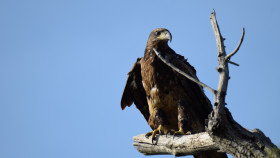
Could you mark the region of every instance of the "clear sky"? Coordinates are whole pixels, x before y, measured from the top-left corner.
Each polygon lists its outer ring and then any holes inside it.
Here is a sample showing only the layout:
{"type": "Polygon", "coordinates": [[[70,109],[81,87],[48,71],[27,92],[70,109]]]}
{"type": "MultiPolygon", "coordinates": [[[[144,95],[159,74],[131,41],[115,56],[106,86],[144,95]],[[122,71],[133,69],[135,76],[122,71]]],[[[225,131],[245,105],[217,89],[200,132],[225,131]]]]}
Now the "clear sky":
{"type": "MultiPolygon", "coordinates": [[[[218,74],[215,69],[217,65],[217,49],[209,17],[214,7],[216,11],[217,18],[222,34],[226,39],[225,43],[228,54],[238,45],[243,26],[246,30],[245,40],[238,53],[231,60],[238,63],[240,67],[230,66],[230,81],[226,100],[235,120],[248,129],[260,128],[275,144],[280,145],[280,115],[279,91],[280,71],[280,48],[280,19],[280,0],[234,1],[221,1],[145,0],[138,1],[126,0],[47,0],[43,1],[31,0],[1,0],[0,6],[0,154],[0,158],[81,158],[110,157],[145,157],[132,148],[132,136],[151,131],[144,119],[135,106],[122,111],[120,107],[120,100],[127,77],[127,73],[131,68],[137,57],[142,57],[149,34],[155,28],[164,27],[170,30],[174,38],[170,45],[176,52],[185,56],[196,69],[200,80],[216,89],[218,81],[218,74]]],[[[207,92],[208,97],[213,101],[213,95],[207,92]]],[[[157,156],[171,158],[172,156],[157,156]]]]}

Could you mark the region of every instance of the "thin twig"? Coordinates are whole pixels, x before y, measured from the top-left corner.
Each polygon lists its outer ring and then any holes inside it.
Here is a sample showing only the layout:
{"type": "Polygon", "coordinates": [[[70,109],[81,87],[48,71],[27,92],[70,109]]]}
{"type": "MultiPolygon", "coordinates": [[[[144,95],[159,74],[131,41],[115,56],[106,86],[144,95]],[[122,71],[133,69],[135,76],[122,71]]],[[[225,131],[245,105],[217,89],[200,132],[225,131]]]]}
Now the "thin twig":
{"type": "Polygon", "coordinates": [[[236,63],[229,60],[227,60],[227,62],[236,66],[240,66],[240,65],[236,63]]]}
{"type": "Polygon", "coordinates": [[[176,67],[172,64],[166,61],[161,55],[154,47],[153,49],[155,53],[163,62],[176,71],[187,78],[201,86],[204,87],[210,91],[214,94],[216,93],[216,90],[215,90],[207,85],[197,80],[184,72],[176,67]]]}
{"type": "Polygon", "coordinates": [[[245,33],[245,28],[243,28],[242,31],[242,35],[240,41],[238,45],[232,53],[228,54],[225,58],[227,60],[231,58],[229,57],[232,57],[235,53],[236,55],[236,53],[239,49],[243,41],[245,33]]]}

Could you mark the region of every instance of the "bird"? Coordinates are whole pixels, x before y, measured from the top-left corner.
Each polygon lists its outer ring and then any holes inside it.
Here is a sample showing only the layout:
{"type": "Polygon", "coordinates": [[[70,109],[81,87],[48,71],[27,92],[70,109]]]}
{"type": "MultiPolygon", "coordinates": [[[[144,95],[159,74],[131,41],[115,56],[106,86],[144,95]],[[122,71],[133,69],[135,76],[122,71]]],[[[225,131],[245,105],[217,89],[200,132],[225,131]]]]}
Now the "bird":
{"type": "MultiPolygon", "coordinates": [[[[182,56],[169,47],[168,42],[172,40],[172,36],[169,30],[165,28],[157,28],[150,33],[144,53],[143,57],[137,59],[128,74],[128,77],[123,92],[121,100],[121,106],[122,110],[130,106],[134,103],[136,107],[144,117],[153,131],[147,133],[146,137],[152,137],[152,144],[156,137],[157,134],[161,135],[172,134],[175,136],[180,135],[184,135],[205,132],[205,122],[212,110],[212,106],[211,103],[204,92],[203,87],[186,78],[168,66],[159,59],[155,53],[155,49],[168,62],[172,64],[188,75],[198,80],[195,68],[182,56]]],[[[225,158],[228,156],[224,153],[219,153],[216,151],[207,151],[194,155],[195,158],[225,158]]]]}

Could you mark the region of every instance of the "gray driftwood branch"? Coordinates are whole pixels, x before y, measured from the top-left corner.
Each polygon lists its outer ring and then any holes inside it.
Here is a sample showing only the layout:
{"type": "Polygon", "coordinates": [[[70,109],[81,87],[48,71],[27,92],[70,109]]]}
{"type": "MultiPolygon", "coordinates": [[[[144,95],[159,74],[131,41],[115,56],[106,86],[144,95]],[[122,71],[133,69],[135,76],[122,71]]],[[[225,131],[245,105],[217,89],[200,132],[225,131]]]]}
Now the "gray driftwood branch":
{"type": "Polygon", "coordinates": [[[263,132],[258,129],[250,130],[244,128],[234,120],[229,110],[225,106],[225,98],[227,93],[227,89],[229,77],[228,63],[233,64],[238,66],[238,64],[230,61],[230,58],[237,53],[242,43],[245,32],[244,27],[240,42],[234,51],[228,55],[226,53],[224,43],[224,39],[221,34],[216,20],[215,11],[212,11],[210,18],[216,41],[218,52],[218,60],[219,66],[216,68],[219,73],[219,84],[217,90],[215,90],[203,83],[185,74],[179,69],[169,63],[155,50],[158,57],[165,63],[179,73],[196,83],[206,88],[215,94],[213,111],[209,116],[208,124],[206,128],[207,133],[205,132],[192,135],[188,135],[174,138],[169,136],[161,136],[157,137],[157,145],[151,144],[152,141],[144,137],[144,135],[138,135],[133,138],[135,142],[134,145],[140,152],[146,155],[171,154],[180,156],[185,155],[192,155],[203,151],[217,149],[222,152],[226,152],[236,157],[263,157],[280,158],[280,150],[271,142],[269,138],[265,136],[263,132]]]}
{"type": "Polygon", "coordinates": [[[157,137],[157,141],[156,145],[152,144],[151,138],[147,139],[144,134],[143,134],[133,137],[133,141],[137,143],[132,144],[137,148],[137,150],[145,155],[152,155],[167,154],[179,156],[190,155],[201,152],[211,150],[217,150],[219,149],[213,141],[212,139],[207,132],[201,132],[203,133],[189,135],[178,137],[174,137],[170,135],[164,136],[162,135],[157,137]]]}

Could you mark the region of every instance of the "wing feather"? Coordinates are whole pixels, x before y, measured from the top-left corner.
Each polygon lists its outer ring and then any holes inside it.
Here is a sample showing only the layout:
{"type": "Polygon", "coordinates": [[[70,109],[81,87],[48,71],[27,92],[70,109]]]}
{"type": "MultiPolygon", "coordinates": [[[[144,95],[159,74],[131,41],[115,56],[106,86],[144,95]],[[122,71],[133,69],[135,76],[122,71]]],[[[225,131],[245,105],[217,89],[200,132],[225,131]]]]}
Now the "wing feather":
{"type": "Polygon", "coordinates": [[[121,101],[121,107],[123,111],[127,106],[130,107],[133,102],[145,118],[147,122],[148,120],[150,115],[146,95],[142,82],[141,70],[141,66],[140,62],[141,58],[138,58],[136,62],[134,64],[131,70],[128,74],[128,78],[124,89],[121,101]]]}

